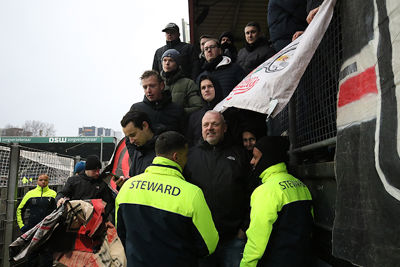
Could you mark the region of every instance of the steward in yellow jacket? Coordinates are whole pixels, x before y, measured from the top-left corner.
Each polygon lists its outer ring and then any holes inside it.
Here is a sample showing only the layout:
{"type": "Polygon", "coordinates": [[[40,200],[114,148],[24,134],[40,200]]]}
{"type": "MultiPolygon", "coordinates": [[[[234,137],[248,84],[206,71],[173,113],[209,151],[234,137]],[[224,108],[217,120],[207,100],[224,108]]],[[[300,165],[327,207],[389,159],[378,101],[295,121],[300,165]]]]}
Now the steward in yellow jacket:
{"type": "Polygon", "coordinates": [[[36,188],[31,190],[26,193],[18,207],[16,212],[18,225],[23,233],[27,231],[33,227],[49,214],[56,208],[56,201],[55,203],[56,192],[48,187],[48,181],[49,177],[45,174],[39,176],[36,188]],[[29,216],[24,222],[22,214],[29,210],[29,216]]]}
{"type": "Polygon", "coordinates": [[[187,144],[183,136],[175,132],[165,132],[158,137],[155,147],[157,156],[143,174],[132,177],[124,183],[116,199],[116,221],[118,234],[124,246],[129,266],[197,266],[198,258],[212,254],[218,242],[218,234],[214,225],[211,214],[204,197],[202,190],[198,187],[185,181],[181,171],[187,160],[187,144]]]}
{"type": "Polygon", "coordinates": [[[288,142],[284,137],[262,137],[256,144],[253,150],[253,156],[251,163],[255,168],[255,172],[262,180],[262,185],[255,189],[251,197],[251,205],[250,226],[246,232],[247,240],[240,266],[266,266],[293,267],[310,266],[310,246],[313,221],[311,195],[305,184],[286,172],[286,167],[288,142]]]}

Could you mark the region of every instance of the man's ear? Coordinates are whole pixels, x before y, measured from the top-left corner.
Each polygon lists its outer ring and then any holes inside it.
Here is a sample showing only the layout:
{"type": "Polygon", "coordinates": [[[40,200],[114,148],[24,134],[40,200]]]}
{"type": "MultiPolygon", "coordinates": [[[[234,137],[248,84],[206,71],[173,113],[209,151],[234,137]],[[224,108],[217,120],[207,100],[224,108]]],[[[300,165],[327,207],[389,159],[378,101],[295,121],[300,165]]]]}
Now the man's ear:
{"type": "Polygon", "coordinates": [[[225,128],[223,130],[225,134],[227,131],[227,129],[228,127],[226,123],[225,122],[223,127],[225,128]]]}
{"type": "Polygon", "coordinates": [[[161,91],[162,90],[164,90],[165,86],[165,84],[163,80],[162,82],[160,82],[161,91]]]}
{"type": "Polygon", "coordinates": [[[144,130],[150,127],[149,126],[149,125],[147,121],[143,121],[142,124],[142,129],[144,130]]]}
{"type": "Polygon", "coordinates": [[[173,161],[178,162],[177,159],[178,161],[178,153],[177,152],[173,152],[172,157],[173,161]]]}

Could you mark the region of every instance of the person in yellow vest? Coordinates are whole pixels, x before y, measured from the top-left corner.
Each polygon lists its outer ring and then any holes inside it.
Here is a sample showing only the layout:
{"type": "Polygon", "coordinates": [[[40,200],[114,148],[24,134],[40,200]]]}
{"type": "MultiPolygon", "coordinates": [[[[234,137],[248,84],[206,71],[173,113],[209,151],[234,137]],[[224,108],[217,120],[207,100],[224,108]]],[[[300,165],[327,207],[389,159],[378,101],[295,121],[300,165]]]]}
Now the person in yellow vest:
{"type": "MultiPolygon", "coordinates": [[[[23,234],[40,222],[56,208],[56,201],[55,203],[56,192],[48,187],[49,177],[47,174],[41,174],[38,178],[36,188],[27,192],[18,207],[16,213],[18,226],[23,234]],[[24,216],[25,212],[30,216],[24,216]]],[[[33,267],[37,266],[46,267],[52,266],[52,254],[47,247],[29,255],[25,266],[33,267]]]]}
{"type": "Polygon", "coordinates": [[[16,216],[17,214],[17,222],[20,229],[24,233],[33,227],[38,223],[46,216],[52,212],[56,207],[55,196],[56,198],[56,192],[48,187],[49,179],[48,174],[41,174],[38,178],[36,188],[27,192],[23,198],[17,209],[16,216]],[[23,218],[23,214],[28,211],[29,209],[29,217],[24,219],[23,218]]]}
{"type": "Polygon", "coordinates": [[[246,232],[247,240],[240,266],[244,267],[255,266],[274,266],[287,267],[292,266],[303,267],[310,266],[310,247],[313,222],[311,195],[306,186],[299,180],[288,173],[286,168],[287,154],[289,143],[285,137],[275,136],[263,137],[257,141],[253,150],[253,156],[251,163],[257,176],[262,179],[262,184],[255,189],[251,197],[251,204],[250,225],[246,232]]]}
{"type": "Polygon", "coordinates": [[[24,176],[22,180],[23,185],[27,184],[29,181],[25,176],[24,176]]]}
{"type": "Polygon", "coordinates": [[[200,188],[186,181],[182,174],[182,170],[187,162],[188,145],[184,137],[176,132],[170,131],[162,133],[158,138],[155,145],[156,156],[151,164],[143,173],[133,177],[125,182],[116,198],[116,222],[118,234],[124,246],[129,266],[151,266],[178,267],[197,266],[198,257],[206,256],[214,252],[219,238],[210,211],[200,188]]]}

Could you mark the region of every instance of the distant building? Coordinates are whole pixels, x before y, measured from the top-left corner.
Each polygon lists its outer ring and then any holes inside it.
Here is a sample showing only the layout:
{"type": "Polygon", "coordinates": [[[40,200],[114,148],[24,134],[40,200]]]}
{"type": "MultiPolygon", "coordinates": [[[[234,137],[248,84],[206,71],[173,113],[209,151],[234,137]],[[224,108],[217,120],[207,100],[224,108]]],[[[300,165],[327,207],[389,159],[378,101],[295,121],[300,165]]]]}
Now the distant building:
{"type": "Polygon", "coordinates": [[[14,128],[4,128],[0,129],[0,136],[32,136],[33,133],[29,131],[26,131],[22,128],[16,128],[12,127],[14,128]]]}
{"type": "Polygon", "coordinates": [[[99,127],[92,126],[90,127],[84,127],[86,126],[79,128],[79,136],[93,137],[98,136],[116,137],[119,138],[121,137],[121,133],[113,130],[109,128],[99,127]]]}

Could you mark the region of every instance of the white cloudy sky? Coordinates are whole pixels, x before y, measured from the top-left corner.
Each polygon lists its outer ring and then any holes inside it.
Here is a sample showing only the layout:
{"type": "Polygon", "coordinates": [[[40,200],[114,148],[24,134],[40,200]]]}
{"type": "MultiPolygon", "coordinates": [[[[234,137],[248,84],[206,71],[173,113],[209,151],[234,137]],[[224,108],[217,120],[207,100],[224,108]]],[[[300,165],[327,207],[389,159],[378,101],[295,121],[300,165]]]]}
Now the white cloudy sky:
{"type": "Polygon", "coordinates": [[[57,136],[77,136],[79,127],[90,126],[105,127],[120,131],[119,121],[132,104],[143,99],[143,91],[140,86],[139,77],[143,71],[151,68],[155,50],[165,44],[165,38],[161,30],[168,22],[176,22],[180,27],[182,17],[188,22],[188,9],[186,0],[158,0],[146,1],[124,0],[107,1],[103,0],[1,0],[0,5],[0,89],[1,95],[0,114],[0,129],[9,124],[20,126],[27,120],[37,120],[54,124],[57,136]]]}

